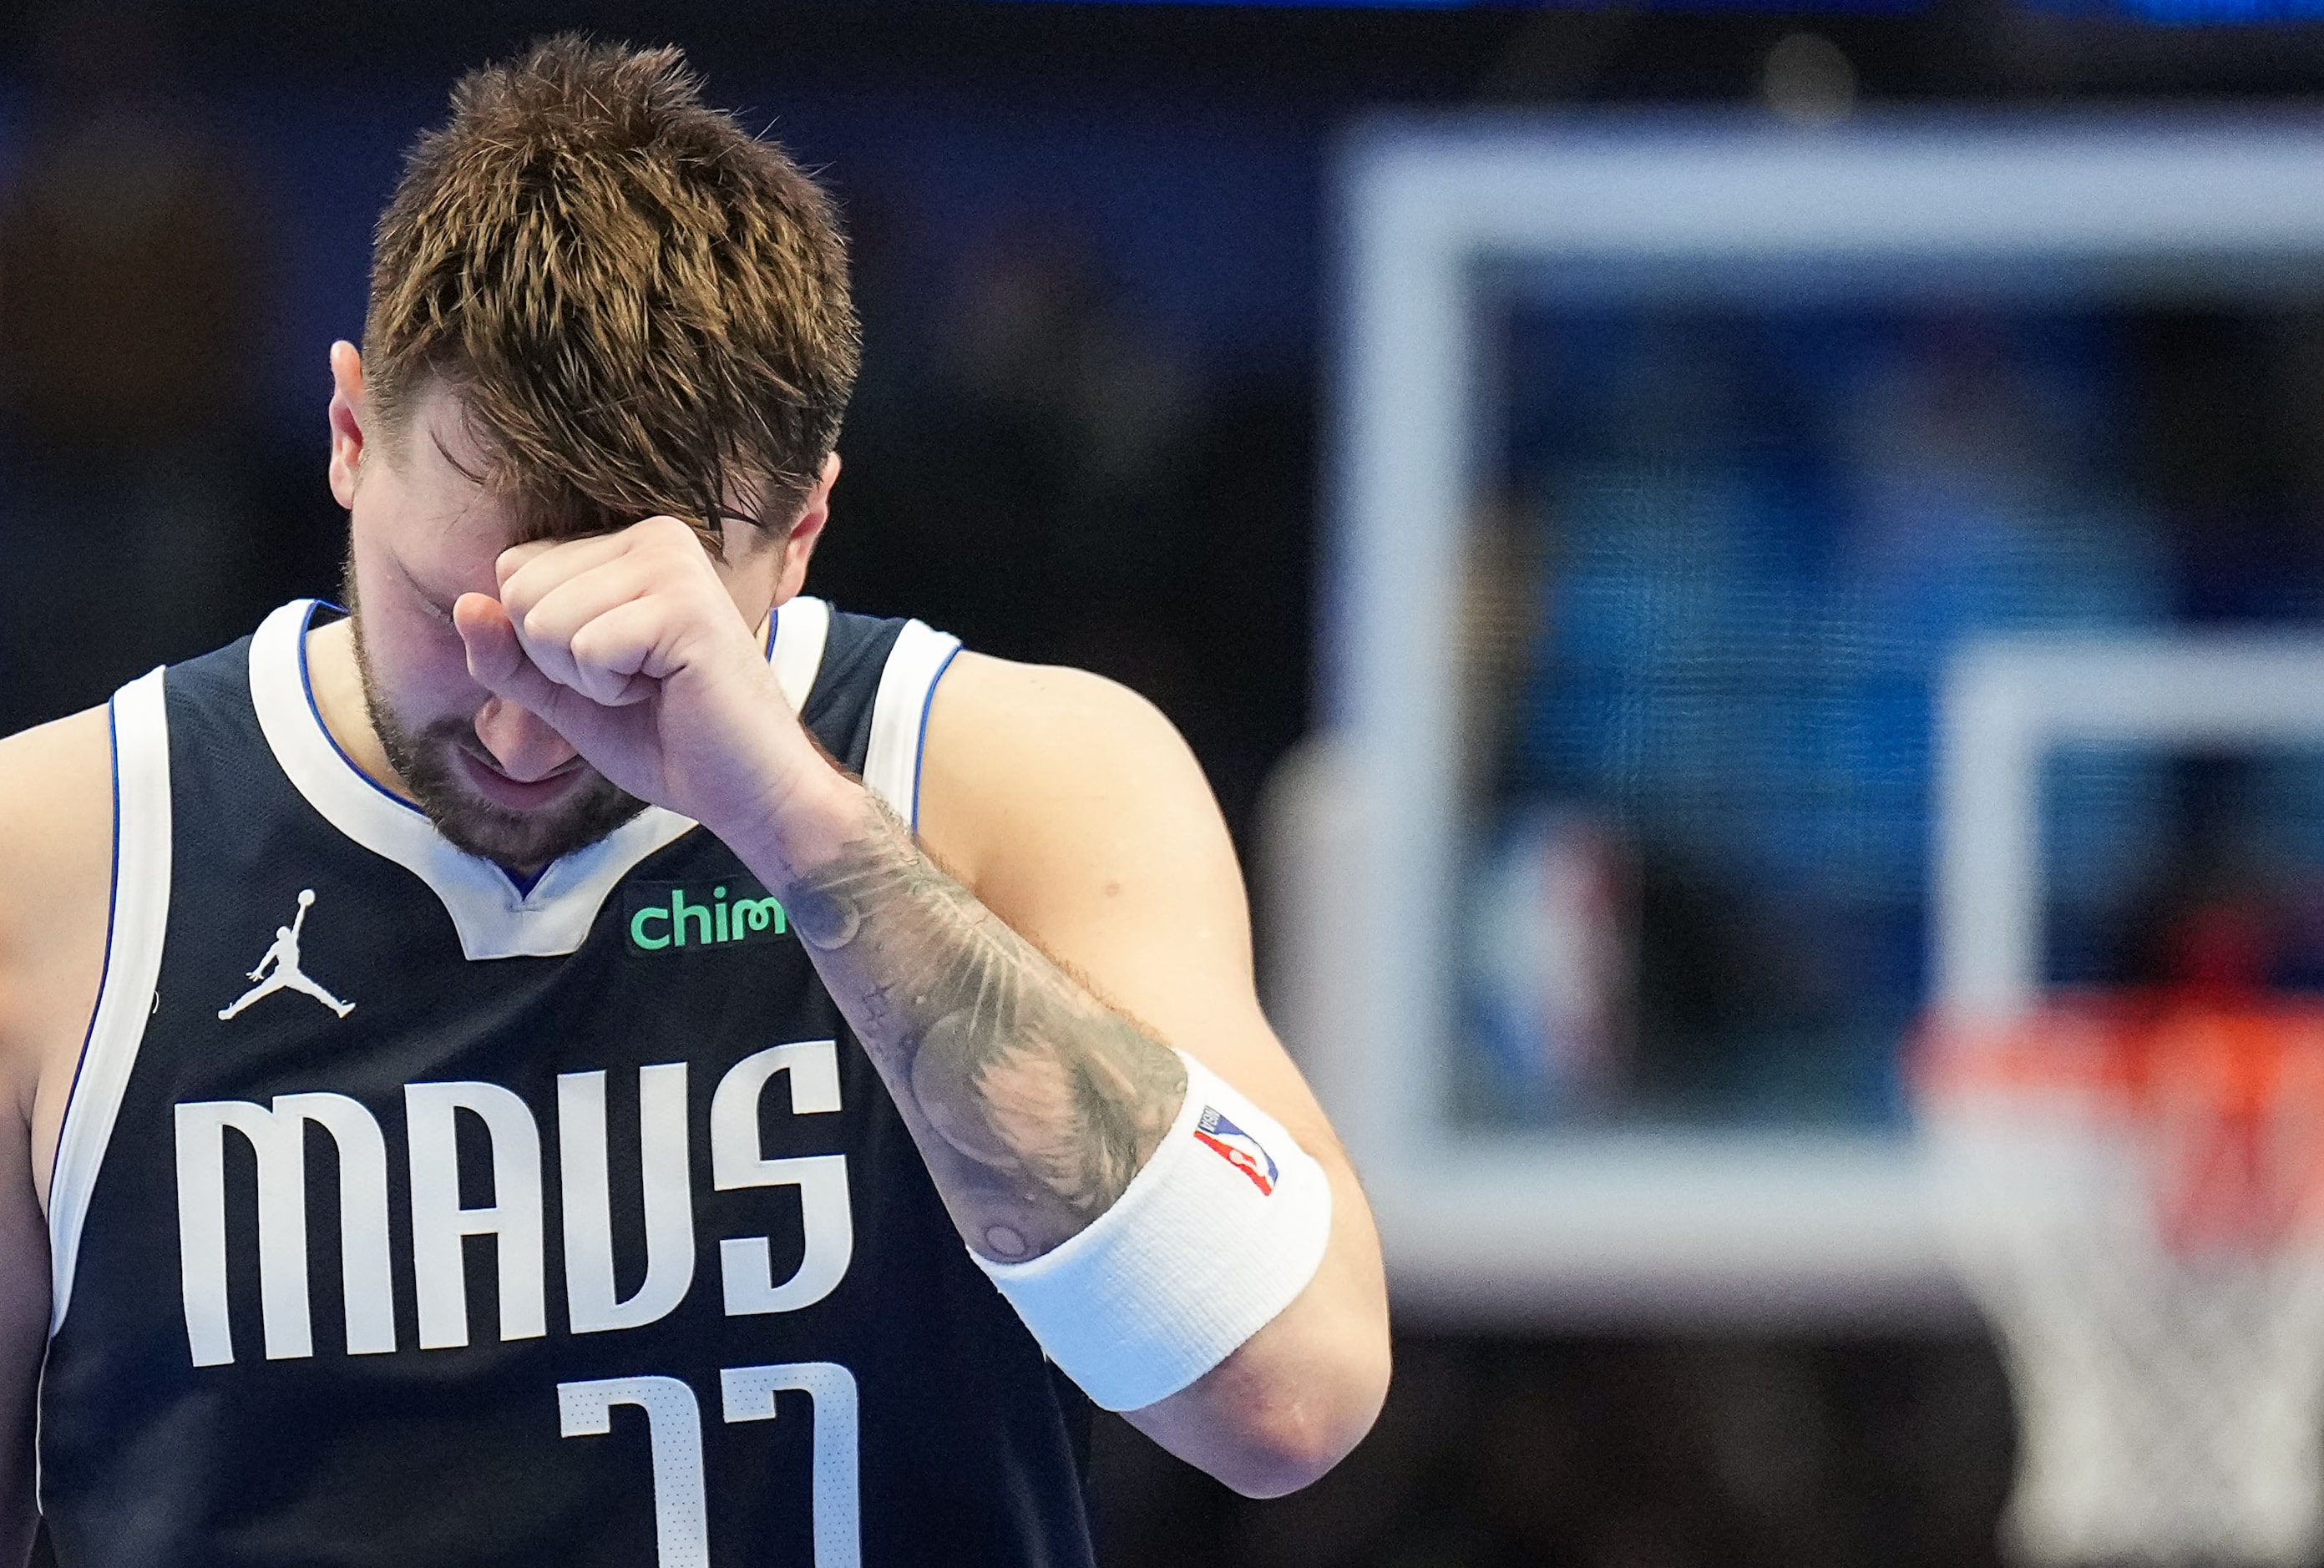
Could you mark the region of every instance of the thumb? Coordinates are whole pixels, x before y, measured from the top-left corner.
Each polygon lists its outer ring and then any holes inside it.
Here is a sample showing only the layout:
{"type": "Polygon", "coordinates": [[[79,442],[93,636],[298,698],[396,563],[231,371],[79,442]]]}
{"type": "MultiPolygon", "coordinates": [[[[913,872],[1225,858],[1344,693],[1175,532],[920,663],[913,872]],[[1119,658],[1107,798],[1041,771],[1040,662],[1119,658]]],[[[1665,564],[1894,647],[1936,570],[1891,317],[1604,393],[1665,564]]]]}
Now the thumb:
{"type": "Polygon", "coordinates": [[[481,593],[463,594],[453,606],[454,624],[463,641],[468,669],[473,678],[496,696],[515,703],[555,725],[555,712],[567,694],[536,667],[522,648],[512,623],[501,602],[481,593]]]}

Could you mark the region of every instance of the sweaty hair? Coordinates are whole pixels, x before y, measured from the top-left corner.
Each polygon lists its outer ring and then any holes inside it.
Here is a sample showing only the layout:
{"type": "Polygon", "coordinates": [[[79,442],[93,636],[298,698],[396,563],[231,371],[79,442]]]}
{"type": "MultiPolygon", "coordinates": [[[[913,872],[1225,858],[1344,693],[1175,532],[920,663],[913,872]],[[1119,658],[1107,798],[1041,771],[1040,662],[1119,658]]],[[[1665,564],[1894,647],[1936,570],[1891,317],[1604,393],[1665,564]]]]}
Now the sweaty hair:
{"type": "Polygon", "coordinates": [[[667,512],[696,524],[715,550],[718,523],[734,518],[775,530],[787,527],[834,447],[859,362],[860,335],[849,296],[844,244],[828,197],[784,152],[701,101],[699,82],[677,50],[600,45],[569,34],[538,43],[521,59],[469,72],[453,89],[449,123],[420,139],[377,229],[365,330],[366,402],[373,421],[391,441],[407,433],[414,402],[433,385],[455,392],[486,471],[471,475],[515,503],[525,538],[577,538],[667,512]]]}

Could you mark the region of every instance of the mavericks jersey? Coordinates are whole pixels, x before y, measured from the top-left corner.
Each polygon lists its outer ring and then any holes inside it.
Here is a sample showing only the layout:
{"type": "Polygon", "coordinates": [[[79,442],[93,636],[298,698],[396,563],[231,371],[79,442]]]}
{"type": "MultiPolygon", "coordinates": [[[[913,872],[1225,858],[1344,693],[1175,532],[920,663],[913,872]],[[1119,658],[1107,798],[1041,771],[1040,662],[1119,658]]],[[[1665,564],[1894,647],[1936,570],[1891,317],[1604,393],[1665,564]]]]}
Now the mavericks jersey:
{"type": "MultiPolygon", "coordinates": [[[[279,610],[244,642],[134,682],[113,701],[118,846],[105,979],[60,1139],[51,1204],[55,1308],[40,1402],[41,1502],[60,1568],[1068,1568],[1092,1562],[1082,1488],[1089,1411],[965,1253],[893,1103],[768,892],[714,835],[659,807],[549,867],[530,889],[447,844],[420,812],[376,788],[335,748],[310,700],[303,649],[315,604],[279,610]]],[[[956,644],[919,624],[846,615],[803,598],[783,606],[770,641],[779,683],[823,745],[908,818],[928,696],[956,644]]]]}

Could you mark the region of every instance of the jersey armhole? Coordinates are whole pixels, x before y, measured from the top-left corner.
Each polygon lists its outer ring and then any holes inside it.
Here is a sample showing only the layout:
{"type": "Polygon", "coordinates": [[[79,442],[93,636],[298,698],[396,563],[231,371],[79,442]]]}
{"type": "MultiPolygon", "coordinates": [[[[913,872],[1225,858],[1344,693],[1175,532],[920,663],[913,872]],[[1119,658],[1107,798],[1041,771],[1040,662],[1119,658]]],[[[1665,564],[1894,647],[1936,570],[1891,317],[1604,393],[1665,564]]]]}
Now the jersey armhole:
{"type": "Polygon", "coordinates": [[[922,757],[929,708],[936,684],[960,650],[960,641],[915,620],[905,623],[889,652],[874,699],[862,778],[865,785],[908,823],[917,828],[922,757]]]}
{"type": "Polygon", "coordinates": [[[95,1185],[154,1001],[170,908],[172,831],[168,729],[163,671],[158,669],[121,688],[109,706],[114,783],[114,849],[106,948],[98,995],[69,1095],[50,1185],[49,1222],[52,1281],[51,1338],[60,1330],[69,1310],[78,1250],[95,1185]]]}

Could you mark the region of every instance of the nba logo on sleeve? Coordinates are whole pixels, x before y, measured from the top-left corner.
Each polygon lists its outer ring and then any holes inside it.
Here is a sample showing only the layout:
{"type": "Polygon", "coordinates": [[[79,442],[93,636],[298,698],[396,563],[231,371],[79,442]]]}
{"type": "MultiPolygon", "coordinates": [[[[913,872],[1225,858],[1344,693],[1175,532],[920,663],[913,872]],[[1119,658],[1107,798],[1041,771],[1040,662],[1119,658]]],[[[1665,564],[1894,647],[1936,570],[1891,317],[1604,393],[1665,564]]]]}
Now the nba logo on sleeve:
{"type": "Polygon", "coordinates": [[[1258,1140],[1231,1122],[1214,1108],[1205,1104],[1193,1135],[1248,1176],[1263,1194],[1271,1194],[1278,1175],[1277,1165],[1258,1140]]]}

